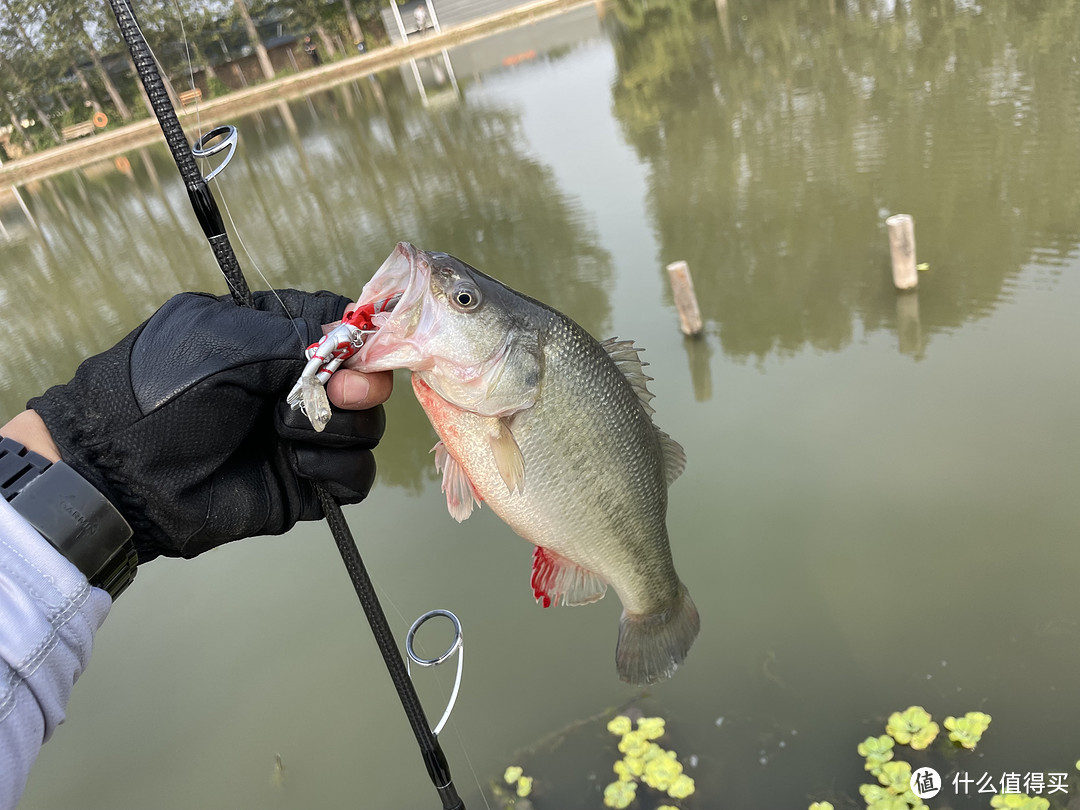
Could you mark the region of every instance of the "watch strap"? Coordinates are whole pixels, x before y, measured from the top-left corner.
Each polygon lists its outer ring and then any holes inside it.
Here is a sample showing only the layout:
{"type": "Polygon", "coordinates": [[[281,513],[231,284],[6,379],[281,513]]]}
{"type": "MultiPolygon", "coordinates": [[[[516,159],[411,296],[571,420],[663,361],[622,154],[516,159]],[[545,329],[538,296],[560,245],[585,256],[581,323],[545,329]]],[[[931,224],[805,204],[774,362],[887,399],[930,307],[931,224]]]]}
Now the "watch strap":
{"type": "Polygon", "coordinates": [[[0,440],[0,494],[50,543],[86,575],[92,585],[105,589],[114,599],[133,581],[139,560],[132,541],[133,532],[122,516],[107,498],[63,461],[53,462],[8,437],[0,440]]]}

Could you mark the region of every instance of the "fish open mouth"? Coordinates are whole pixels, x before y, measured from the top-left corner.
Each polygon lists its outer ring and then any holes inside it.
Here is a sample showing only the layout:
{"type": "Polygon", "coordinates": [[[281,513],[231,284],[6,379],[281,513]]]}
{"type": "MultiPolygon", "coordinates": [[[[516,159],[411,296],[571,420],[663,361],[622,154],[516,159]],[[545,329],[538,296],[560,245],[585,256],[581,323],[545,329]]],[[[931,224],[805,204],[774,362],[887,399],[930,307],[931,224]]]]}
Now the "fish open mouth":
{"type": "Polygon", "coordinates": [[[410,367],[411,353],[402,351],[415,331],[420,317],[431,271],[427,253],[406,242],[400,242],[364,287],[359,299],[349,310],[367,308],[372,314],[371,321],[377,331],[369,337],[364,346],[347,366],[364,371],[372,371],[395,367],[410,367]]]}
{"type": "Polygon", "coordinates": [[[360,297],[354,308],[370,308],[374,314],[373,320],[380,328],[385,326],[390,314],[404,301],[407,307],[414,302],[422,288],[422,279],[417,278],[418,273],[419,253],[414,246],[406,242],[399,242],[394,250],[364,287],[360,297]]]}

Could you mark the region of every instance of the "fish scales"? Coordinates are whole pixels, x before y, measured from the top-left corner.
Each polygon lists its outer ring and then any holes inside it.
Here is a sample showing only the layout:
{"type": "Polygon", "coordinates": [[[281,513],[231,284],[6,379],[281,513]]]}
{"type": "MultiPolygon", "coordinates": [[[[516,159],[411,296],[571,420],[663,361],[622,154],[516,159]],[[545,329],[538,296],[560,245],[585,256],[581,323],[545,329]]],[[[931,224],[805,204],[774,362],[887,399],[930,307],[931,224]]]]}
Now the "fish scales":
{"type": "Polygon", "coordinates": [[[445,410],[432,421],[451,454],[460,460],[483,499],[518,534],[604,576],[616,589],[625,608],[636,613],[652,613],[675,597],[678,589],[664,522],[667,498],[659,441],[634,391],[605,351],[576,324],[538,307],[533,327],[543,335],[544,375],[534,406],[515,415],[509,425],[525,460],[526,480],[522,493],[509,492],[489,453],[484,452],[492,421],[458,409],[445,410]],[[610,475],[611,459],[620,459],[621,473],[610,475]],[[597,399],[602,407],[587,407],[597,399]],[[619,571],[615,562],[630,567],[619,571]],[[449,419],[457,425],[450,433],[449,419]],[[620,546],[629,544],[629,554],[620,546]]]}
{"type": "Polygon", "coordinates": [[[545,603],[583,604],[601,598],[610,584],[624,606],[615,657],[620,678],[643,685],[669,676],[684,659],[699,629],[698,613],[675,570],[666,528],[667,486],[682,471],[683,450],[655,427],[637,351],[629,342],[598,342],[575,322],[550,307],[514,291],[447,254],[427,253],[403,242],[365,288],[358,305],[393,299],[396,307],[372,318],[379,328],[351,365],[366,371],[394,368],[411,368],[413,389],[441,440],[435,452],[450,513],[459,521],[469,517],[474,501],[487,503],[513,530],[535,545],[532,582],[535,596],[545,603]]]}

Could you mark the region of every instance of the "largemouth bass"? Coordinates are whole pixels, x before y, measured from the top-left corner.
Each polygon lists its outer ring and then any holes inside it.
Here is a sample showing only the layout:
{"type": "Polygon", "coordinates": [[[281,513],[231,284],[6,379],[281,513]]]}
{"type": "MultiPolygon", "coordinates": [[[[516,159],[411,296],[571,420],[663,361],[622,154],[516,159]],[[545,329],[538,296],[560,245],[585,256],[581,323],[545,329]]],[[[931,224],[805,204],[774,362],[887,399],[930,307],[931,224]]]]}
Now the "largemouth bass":
{"type": "Polygon", "coordinates": [[[531,582],[536,599],[544,605],[581,605],[599,600],[611,585],[623,604],[615,663],[622,680],[642,686],[669,676],[684,659],[699,629],[699,615],[673,564],[666,526],[667,488],[686,466],[683,448],[654,425],[643,366],[631,341],[597,341],[575,322],[550,307],[517,292],[454,257],[400,243],[364,289],[356,307],[377,305],[372,321],[378,329],[348,365],[363,371],[410,368],[414,391],[440,439],[434,452],[450,514],[459,522],[468,518],[476,504],[487,503],[515,532],[535,545],[531,582]]]}

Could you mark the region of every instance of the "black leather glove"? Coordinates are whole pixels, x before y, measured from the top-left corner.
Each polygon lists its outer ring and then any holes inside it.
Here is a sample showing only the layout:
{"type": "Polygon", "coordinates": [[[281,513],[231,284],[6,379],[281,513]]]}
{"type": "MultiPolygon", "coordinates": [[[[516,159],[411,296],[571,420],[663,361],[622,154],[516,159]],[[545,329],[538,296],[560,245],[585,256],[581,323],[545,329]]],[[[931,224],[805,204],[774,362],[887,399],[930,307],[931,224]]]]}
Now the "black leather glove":
{"type": "Polygon", "coordinates": [[[323,517],[311,481],[322,481],[341,502],[354,503],[366,497],[374,478],[375,464],[371,451],[383,433],[384,415],[381,406],[367,411],[336,410],[324,433],[316,433],[301,413],[290,411],[284,399],[304,368],[303,348],[322,337],[321,324],[339,320],[349,299],[327,292],[312,293],[278,291],[293,319],[286,318],[277,299],[269,292],[255,293],[255,309],[237,307],[231,300],[193,292],[176,296],[111,350],[84,361],[70,383],[54,387],[27,404],[43,418],[65,461],[108,497],[133,527],[140,564],[160,555],[192,557],[226,542],[250,536],[283,533],[299,521],[323,517]]]}

